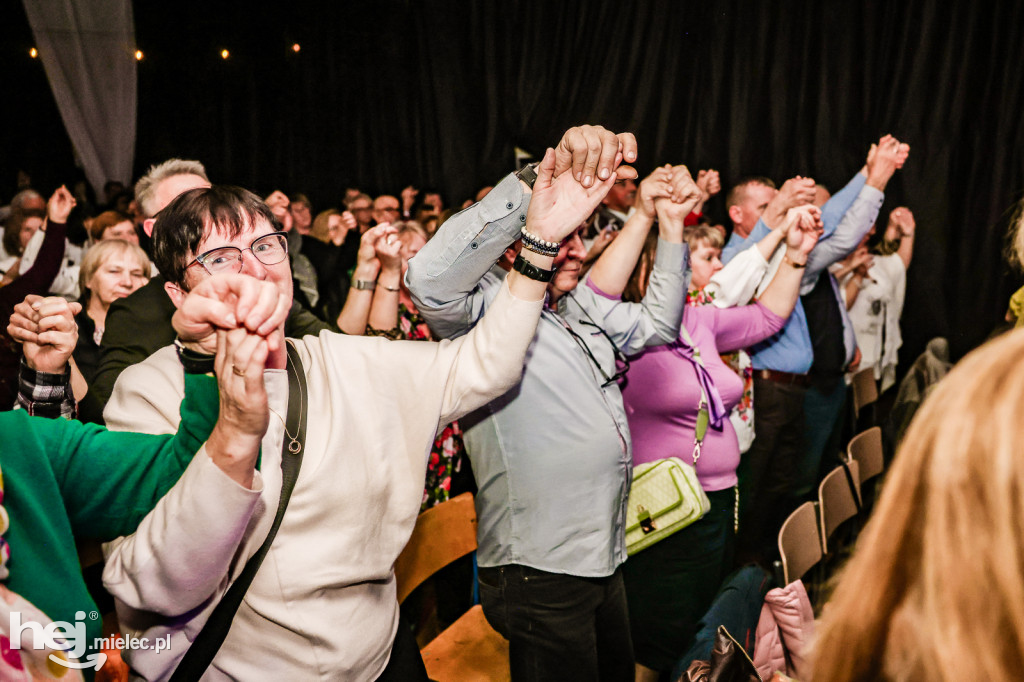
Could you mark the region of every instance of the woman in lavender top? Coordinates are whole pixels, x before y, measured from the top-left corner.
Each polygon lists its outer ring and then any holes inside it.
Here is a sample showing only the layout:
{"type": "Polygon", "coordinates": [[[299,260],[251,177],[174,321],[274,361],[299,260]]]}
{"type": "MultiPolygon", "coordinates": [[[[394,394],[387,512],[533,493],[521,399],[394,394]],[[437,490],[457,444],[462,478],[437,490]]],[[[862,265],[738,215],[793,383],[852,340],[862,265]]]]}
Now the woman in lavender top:
{"type": "MultiPolygon", "coordinates": [[[[791,210],[779,232],[767,238],[786,243],[781,266],[758,300],[748,305],[723,310],[714,306],[686,307],[682,324],[700,353],[706,370],[705,390],[711,418],[696,465],[698,477],[711,502],[711,509],[701,520],[630,557],[623,567],[637,667],[637,680],[655,680],[686,651],[700,617],[704,614],[730,565],[734,536],[736,469],[741,458],[736,433],[727,415],[743,394],[742,380],[719,358],[719,353],[748,347],[781,330],[796,303],[804,263],[820,232],[820,212],[810,205],[791,210]]],[[[682,333],[675,344],[649,349],[632,359],[622,390],[633,441],[634,465],[675,456],[692,463],[695,424],[702,392],[692,348],[682,333]]],[[[615,267],[602,268],[600,259],[590,273],[590,286],[604,295],[628,299],[643,295],[654,248],[644,248],[644,235],[620,235],[601,258],[611,261],[638,249],[642,255],[627,283],[615,267]]],[[[655,202],[659,221],[683,221],[680,206],[667,198],[655,202]]]]}

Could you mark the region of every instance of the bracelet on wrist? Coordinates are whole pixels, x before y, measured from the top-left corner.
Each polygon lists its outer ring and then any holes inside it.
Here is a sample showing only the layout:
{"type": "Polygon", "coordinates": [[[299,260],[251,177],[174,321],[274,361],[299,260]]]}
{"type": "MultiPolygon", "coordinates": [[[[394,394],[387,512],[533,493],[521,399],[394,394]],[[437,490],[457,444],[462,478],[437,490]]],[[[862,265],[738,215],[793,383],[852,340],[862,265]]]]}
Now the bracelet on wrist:
{"type": "Polygon", "coordinates": [[[524,241],[523,246],[524,249],[542,256],[555,258],[558,254],[558,250],[554,250],[542,249],[528,242],[524,241]]]}
{"type": "Polygon", "coordinates": [[[783,256],[783,262],[788,264],[792,267],[796,269],[801,269],[806,267],[806,261],[802,262],[798,262],[793,260],[788,253],[783,256]]]}
{"type": "Polygon", "coordinates": [[[351,283],[351,287],[358,290],[366,290],[371,291],[376,288],[376,282],[372,280],[353,279],[351,283]]]}
{"type": "Polygon", "coordinates": [[[560,247],[560,243],[553,242],[544,240],[528,231],[525,225],[521,230],[523,246],[541,255],[552,256],[557,256],[560,247]]]}
{"type": "Polygon", "coordinates": [[[400,292],[400,287],[392,287],[382,283],[378,282],[379,285],[384,289],[390,292],[392,292],[396,293],[400,292]]]}

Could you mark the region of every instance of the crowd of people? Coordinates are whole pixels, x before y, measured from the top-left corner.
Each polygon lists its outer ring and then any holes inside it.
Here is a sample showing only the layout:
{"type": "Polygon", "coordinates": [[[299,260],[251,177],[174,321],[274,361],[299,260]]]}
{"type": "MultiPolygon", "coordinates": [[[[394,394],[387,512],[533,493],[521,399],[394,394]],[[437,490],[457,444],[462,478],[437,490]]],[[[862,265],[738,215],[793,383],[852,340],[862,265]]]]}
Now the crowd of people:
{"type": "MultiPolygon", "coordinates": [[[[664,164],[639,179],[635,138],[593,126],[572,127],[541,159],[498,180],[453,210],[438,191],[413,188],[373,197],[353,187],[332,207],[316,208],[305,194],[274,191],[264,198],[229,184],[213,184],[199,161],[171,159],[151,167],[130,191],[114,186],[103,207],[60,187],[49,198],[23,187],[5,210],[0,297],[8,324],[0,344],[0,391],[6,588],[56,622],[95,610],[101,588],[81,579],[75,540],[106,541],[102,589],[115,597],[120,630],[170,646],[124,652],[133,674],[143,679],[426,679],[407,612],[397,607],[393,566],[421,512],[467,490],[474,494],[479,527],[475,579],[486,620],[508,641],[513,680],[664,680],[693,641],[699,622],[734,566],[772,563],[780,524],[834,466],[847,416],[847,387],[853,372],[870,367],[883,392],[896,383],[899,323],[916,228],[911,208],[897,207],[876,227],[887,184],[908,159],[909,146],[887,134],[867,150],[864,165],[834,194],[807,176],[784,180],[735,173],[727,186],[718,170],[664,164]],[[700,519],[640,550],[628,552],[625,538],[633,473],[670,458],[692,467],[709,506],[700,519]],[[725,188],[725,226],[704,213],[710,199],[725,188]]],[[[887,631],[886,610],[917,619],[938,618],[924,582],[896,569],[878,578],[915,586],[913,604],[871,585],[873,567],[857,556],[840,591],[823,642],[822,667],[849,665],[848,679],[907,678],[899,665],[931,677],[949,657],[907,653],[908,621],[887,631]],[[868,595],[876,624],[853,648],[842,642],[861,595],[868,595]]],[[[956,411],[952,388],[919,419],[914,454],[902,457],[875,515],[912,521],[896,495],[913,496],[915,513],[941,490],[919,485],[918,471],[938,473],[943,404],[956,411]]],[[[892,560],[950,562],[938,533],[969,534],[969,529],[938,524],[920,529],[892,560]]],[[[450,623],[470,603],[475,572],[465,570],[438,585],[439,613],[450,623]]],[[[62,661],[96,659],[97,622],[80,646],[66,638],[62,661]]],[[[864,554],[885,552],[900,528],[883,531],[872,522],[864,554]]],[[[27,654],[0,661],[14,671],[44,666],[27,654]]]]}

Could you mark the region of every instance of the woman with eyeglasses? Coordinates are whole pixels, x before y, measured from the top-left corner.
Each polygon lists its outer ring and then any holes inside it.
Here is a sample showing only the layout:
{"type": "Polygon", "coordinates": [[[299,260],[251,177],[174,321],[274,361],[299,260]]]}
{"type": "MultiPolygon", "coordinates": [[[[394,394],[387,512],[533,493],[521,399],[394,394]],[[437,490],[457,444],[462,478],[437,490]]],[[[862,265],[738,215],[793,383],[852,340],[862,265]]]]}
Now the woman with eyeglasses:
{"type": "MultiPolygon", "coordinates": [[[[737,435],[727,415],[742,397],[743,385],[738,375],[720,359],[720,353],[754,345],[781,330],[796,304],[804,264],[819,235],[820,212],[809,205],[791,211],[781,229],[787,248],[779,270],[759,299],[749,305],[722,309],[712,306],[686,306],[680,338],[673,344],[648,349],[633,357],[622,391],[633,442],[633,466],[675,456],[693,465],[712,507],[699,521],[630,556],[623,567],[638,681],[656,680],[685,653],[699,620],[709,606],[732,562],[737,502],[737,475],[740,453],[737,435]],[[699,447],[695,445],[697,420],[703,411],[709,421],[699,447]]],[[[623,233],[611,244],[589,274],[593,285],[607,294],[622,293],[623,300],[634,300],[645,293],[654,250],[643,252],[627,283],[615,277],[615,269],[602,267],[628,249],[642,250],[646,234],[623,233]]],[[[659,221],[682,226],[687,208],[660,198],[654,202],[659,221]]]]}

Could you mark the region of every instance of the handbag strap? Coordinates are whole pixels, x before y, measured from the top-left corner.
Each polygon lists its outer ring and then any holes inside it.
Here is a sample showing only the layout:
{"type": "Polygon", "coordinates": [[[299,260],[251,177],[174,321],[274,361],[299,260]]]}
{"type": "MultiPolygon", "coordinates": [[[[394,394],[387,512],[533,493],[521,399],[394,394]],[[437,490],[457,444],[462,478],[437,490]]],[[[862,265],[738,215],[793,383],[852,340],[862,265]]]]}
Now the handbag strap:
{"type": "MultiPolygon", "coordinates": [[[[701,394],[695,427],[695,436],[692,456],[694,466],[700,458],[702,445],[709,423],[708,398],[702,382],[698,379],[701,394]]],[[[693,341],[684,325],[680,325],[680,329],[684,340],[692,350],[693,359],[701,368],[706,370],[699,348],[693,341]]]]}
{"type": "Polygon", "coordinates": [[[282,486],[279,504],[275,518],[266,538],[254,555],[249,559],[239,576],[232,584],[212,612],[209,618],[170,678],[170,682],[193,682],[201,678],[221,647],[230,629],[233,618],[272,544],[280,526],[297,478],[302,460],[307,421],[304,417],[307,389],[300,357],[291,343],[287,343],[288,359],[289,396],[287,426],[282,445],[282,486]],[[294,441],[289,437],[289,433],[295,433],[294,441]]]}

